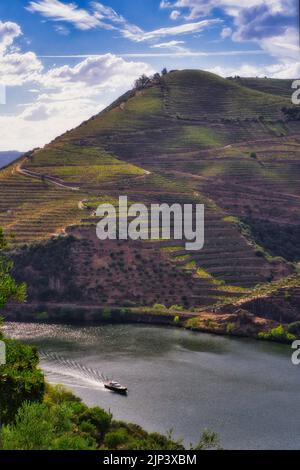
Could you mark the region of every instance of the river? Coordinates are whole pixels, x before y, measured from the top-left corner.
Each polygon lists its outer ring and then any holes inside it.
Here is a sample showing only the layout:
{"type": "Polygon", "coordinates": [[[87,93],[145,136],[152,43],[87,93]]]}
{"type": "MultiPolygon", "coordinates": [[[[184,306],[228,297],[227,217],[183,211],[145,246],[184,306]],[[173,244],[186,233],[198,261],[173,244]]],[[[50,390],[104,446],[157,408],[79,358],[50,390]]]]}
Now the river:
{"type": "Polygon", "coordinates": [[[62,383],[71,389],[89,405],[98,405],[113,412],[115,418],[139,424],[149,431],[165,432],[173,428],[175,436],[183,438],[186,443],[197,442],[203,429],[208,428],[218,433],[223,447],[227,449],[300,449],[300,368],[291,364],[291,350],[288,346],[245,339],[238,339],[191,332],[180,329],[142,325],[120,325],[84,326],[6,323],[6,335],[38,346],[43,352],[42,366],[50,383],[62,383]],[[128,397],[119,396],[104,389],[103,385],[96,375],[101,373],[125,384],[129,387],[128,397]],[[83,366],[92,370],[87,371],[83,366]]]}

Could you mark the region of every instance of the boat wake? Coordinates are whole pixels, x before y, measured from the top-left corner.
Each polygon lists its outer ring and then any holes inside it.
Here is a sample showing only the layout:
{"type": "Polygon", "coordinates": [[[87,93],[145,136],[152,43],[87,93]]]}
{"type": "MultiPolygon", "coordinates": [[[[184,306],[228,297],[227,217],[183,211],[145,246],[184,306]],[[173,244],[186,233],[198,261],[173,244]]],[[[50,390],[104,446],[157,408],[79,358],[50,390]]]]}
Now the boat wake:
{"type": "Polygon", "coordinates": [[[104,375],[97,370],[87,367],[75,361],[61,357],[55,353],[40,351],[39,353],[42,368],[49,382],[53,384],[60,383],[64,385],[78,388],[101,389],[105,390],[104,386],[104,382],[108,380],[104,375]]]}

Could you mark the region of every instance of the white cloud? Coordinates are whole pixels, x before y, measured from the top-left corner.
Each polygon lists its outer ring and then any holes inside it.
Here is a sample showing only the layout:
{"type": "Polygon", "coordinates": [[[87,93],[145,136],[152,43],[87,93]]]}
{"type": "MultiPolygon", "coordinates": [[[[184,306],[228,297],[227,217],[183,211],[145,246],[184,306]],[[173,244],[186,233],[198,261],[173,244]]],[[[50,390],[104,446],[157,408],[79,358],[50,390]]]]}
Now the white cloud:
{"type": "Polygon", "coordinates": [[[181,41],[173,40],[168,42],[163,43],[159,43],[151,46],[151,48],[160,49],[168,49],[173,51],[182,52],[188,52],[188,49],[182,46],[185,44],[185,41],[181,41]]]}
{"type": "Polygon", "coordinates": [[[11,116],[0,116],[1,137],[0,146],[0,150],[16,149],[22,151],[44,145],[65,131],[73,128],[79,125],[82,121],[87,119],[94,114],[101,111],[107,103],[103,101],[94,102],[82,100],[73,100],[75,101],[56,103],[38,103],[27,106],[23,112],[17,115],[11,116]]]}
{"type": "Polygon", "coordinates": [[[40,75],[43,70],[43,66],[41,62],[33,52],[28,52],[23,54],[21,53],[16,53],[0,55],[0,70],[1,84],[8,86],[18,86],[22,85],[27,82],[32,82],[40,80],[40,75]]]}
{"type": "Polygon", "coordinates": [[[2,22],[0,19],[0,53],[2,53],[6,51],[8,47],[12,45],[14,40],[18,37],[21,36],[22,32],[20,27],[18,24],[11,22],[2,22]]]}
{"type": "Polygon", "coordinates": [[[73,84],[81,83],[89,87],[92,86],[98,89],[106,88],[113,89],[125,86],[130,86],[137,77],[143,73],[148,74],[152,73],[153,69],[148,64],[137,62],[127,61],[110,53],[108,54],[87,58],[73,67],[66,65],[51,69],[48,73],[44,75],[44,85],[51,87],[63,87],[67,85],[69,87],[73,84]]]}
{"type": "MultiPolygon", "coordinates": [[[[217,19],[199,21],[192,23],[186,23],[178,26],[162,28],[147,32],[136,25],[132,24],[110,7],[108,7],[99,2],[91,2],[92,11],[80,8],[74,3],[69,3],[65,4],[58,0],[37,0],[29,2],[28,10],[33,13],[38,13],[52,21],[70,23],[75,27],[82,30],[87,30],[95,28],[99,28],[118,31],[124,38],[137,42],[150,41],[168,36],[175,36],[179,35],[199,32],[207,28],[222,21],[217,19]]],[[[179,11],[173,13],[174,20],[180,15],[179,11]]]]}
{"type": "Polygon", "coordinates": [[[236,17],[239,15],[240,11],[262,5],[266,5],[272,12],[290,13],[295,8],[296,4],[295,0],[248,0],[244,2],[240,0],[176,0],[168,1],[162,0],[160,6],[162,8],[183,10],[185,13],[185,17],[189,20],[194,20],[209,15],[215,8],[223,8],[225,12],[231,16],[236,17]]]}
{"type": "Polygon", "coordinates": [[[223,28],[223,29],[221,33],[221,38],[224,39],[225,39],[231,36],[233,31],[232,30],[230,27],[227,27],[223,28]]]}
{"type": "Polygon", "coordinates": [[[169,36],[176,36],[194,33],[202,31],[207,28],[221,23],[222,21],[219,19],[212,19],[210,20],[203,20],[198,22],[190,23],[186,23],[181,25],[170,27],[162,28],[155,30],[149,32],[137,31],[133,33],[129,31],[124,31],[124,36],[137,42],[147,41],[151,40],[158,39],[169,36]]]}
{"type": "Polygon", "coordinates": [[[296,77],[300,74],[299,65],[299,33],[297,21],[297,0],[249,0],[245,2],[238,0],[178,0],[166,1],[162,0],[160,8],[177,9],[188,20],[195,20],[213,13],[216,8],[221,9],[228,15],[232,17],[233,27],[225,26],[220,34],[223,39],[231,36],[232,40],[236,42],[249,41],[257,43],[265,53],[277,59],[278,63],[270,67],[251,68],[243,66],[238,74],[246,73],[251,74],[275,76],[279,78],[296,77]]]}
{"type": "Polygon", "coordinates": [[[55,25],[54,30],[55,28],[55,31],[64,36],[68,36],[70,34],[70,30],[66,27],[63,25],[55,25]]]}
{"type": "Polygon", "coordinates": [[[180,11],[176,10],[173,10],[170,15],[170,18],[175,21],[176,20],[181,16],[181,15],[180,11]]]}
{"type": "Polygon", "coordinates": [[[22,35],[22,30],[18,24],[10,22],[0,22],[0,75],[1,85],[14,86],[18,86],[23,84],[29,79],[33,82],[33,77],[42,72],[43,67],[40,61],[33,52],[22,53],[18,51],[18,48],[14,46],[14,40],[22,35]]]}
{"type": "Polygon", "coordinates": [[[22,106],[22,113],[17,109],[14,115],[0,115],[1,140],[0,149],[5,150],[12,149],[26,150],[33,147],[44,145],[58,135],[76,126],[101,110],[112,101],[116,94],[121,94],[131,87],[135,79],[142,73],[151,74],[155,71],[147,63],[130,61],[110,54],[86,58],[74,66],[66,65],[45,70],[39,58],[32,52],[23,53],[19,52],[0,54],[0,70],[1,82],[11,87],[18,87],[26,85],[33,96],[34,101],[22,106]],[[40,88],[29,88],[33,85],[40,88]]]}
{"type": "Polygon", "coordinates": [[[298,78],[300,75],[300,63],[292,62],[282,63],[274,64],[266,66],[258,66],[246,64],[236,67],[226,67],[218,66],[208,69],[212,72],[224,77],[232,76],[251,77],[266,77],[280,79],[289,79],[298,78]]]}
{"type": "Polygon", "coordinates": [[[91,14],[85,10],[78,7],[76,4],[72,3],[65,4],[58,0],[38,0],[36,1],[30,1],[27,10],[33,13],[37,12],[46,17],[55,21],[64,21],[72,24],[79,29],[84,30],[88,30],[96,27],[100,24],[99,20],[95,15],[91,14]]]}

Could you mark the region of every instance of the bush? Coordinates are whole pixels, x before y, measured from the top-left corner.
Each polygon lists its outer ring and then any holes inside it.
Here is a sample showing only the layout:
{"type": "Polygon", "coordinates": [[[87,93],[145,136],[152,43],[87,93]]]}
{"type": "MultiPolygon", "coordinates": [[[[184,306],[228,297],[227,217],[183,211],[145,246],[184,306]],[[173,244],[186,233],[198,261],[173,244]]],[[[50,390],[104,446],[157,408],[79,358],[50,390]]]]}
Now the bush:
{"type": "Polygon", "coordinates": [[[234,331],[236,327],[235,323],[228,323],[226,327],[226,330],[228,334],[232,334],[234,331]]]}
{"type": "Polygon", "coordinates": [[[290,332],[285,329],[283,325],[280,325],[276,327],[267,332],[261,332],[258,334],[258,338],[272,341],[284,342],[282,343],[288,343],[295,340],[296,336],[290,332]]]}
{"type": "Polygon", "coordinates": [[[95,441],[90,438],[85,438],[81,436],[72,434],[65,434],[54,440],[51,446],[51,450],[97,450],[97,445],[96,441],[95,441]]]}
{"type": "Polygon", "coordinates": [[[251,158],[253,159],[257,159],[257,154],[255,152],[251,152],[250,155],[251,158]]]}
{"type": "Polygon", "coordinates": [[[43,373],[37,368],[38,362],[38,356],[36,348],[21,344],[12,340],[5,340],[7,356],[7,364],[0,367],[0,414],[2,422],[5,424],[13,421],[18,410],[24,401],[35,401],[40,402],[43,400],[45,385],[43,373]]]}
{"type": "Polygon", "coordinates": [[[103,311],[102,315],[102,319],[106,321],[109,321],[111,319],[112,315],[111,309],[107,308],[106,307],[103,311]]]}
{"type": "Polygon", "coordinates": [[[179,317],[178,315],[174,317],[173,321],[177,326],[180,322],[180,315],[179,317]]]}
{"type": "MultiPolygon", "coordinates": [[[[61,404],[65,402],[70,403],[81,403],[81,399],[80,398],[75,396],[72,392],[68,390],[61,385],[56,385],[54,386],[46,384],[45,389],[45,395],[44,399],[45,403],[50,405],[57,404],[61,404]]],[[[85,405],[81,405],[84,407],[85,409],[85,405]]]]}
{"type": "Polygon", "coordinates": [[[98,407],[92,408],[87,408],[83,413],[78,416],[79,423],[87,422],[94,426],[96,430],[97,434],[96,436],[98,440],[102,440],[105,434],[109,431],[111,424],[112,419],[112,415],[104,410],[98,407]]]}
{"type": "Polygon", "coordinates": [[[121,428],[120,429],[112,432],[107,433],[105,437],[104,444],[106,446],[110,449],[117,449],[120,445],[125,444],[128,439],[128,434],[126,430],[121,428]]]}
{"type": "Polygon", "coordinates": [[[288,327],[288,332],[292,334],[297,336],[298,338],[300,335],[300,321],[295,321],[297,322],[291,323],[288,327]]]}
{"type": "Polygon", "coordinates": [[[36,318],[37,321],[47,321],[49,318],[49,316],[47,312],[40,312],[42,313],[38,313],[35,318],[36,318]]]}
{"type": "Polygon", "coordinates": [[[167,309],[165,305],[163,304],[154,304],[153,307],[154,310],[165,310],[167,309]]]}
{"type": "Polygon", "coordinates": [[[181,313],[184,309],[182,306],[178,305],[173,305],[168,309],[171,311],[181,311],[181,313]]]}
{"type": "Polygon", "coordinates": [[[45,404],[27,402],[22,405],[17,414],[15,423],[4,427],[3,430],[3,448],[6,450],[81,450],[96,449],[97,445],[95,439],[90,436],[85,437],[78,434],[73,420],[74,414],[72,407],[67,404],[54,405],[50,407],[45,404]]]}

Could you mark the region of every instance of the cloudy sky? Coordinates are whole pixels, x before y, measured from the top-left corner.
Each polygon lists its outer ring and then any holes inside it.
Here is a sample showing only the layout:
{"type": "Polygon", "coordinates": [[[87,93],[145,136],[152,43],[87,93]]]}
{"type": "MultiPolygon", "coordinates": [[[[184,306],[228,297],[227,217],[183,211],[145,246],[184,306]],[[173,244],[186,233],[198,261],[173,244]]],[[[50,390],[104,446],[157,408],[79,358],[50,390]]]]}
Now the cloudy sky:
{"type": "Polygon", "coordinates": [[[215,72],[221,75],[266,76],[281,78],[300,78],[298,18],[298,0],[103,0],[104,2],[85,0],[8,0],[0,3],[0,150],[24,150],[43,145],[66,130],[76,126],[84,120],[98,112],[131,86],[137,76],[143,73],[150,74],[165,67],[169,69],[199,68],[215,72]],[[6,104],[1,104],[3,100],[3,86],[6,86],[6,104]]]}

